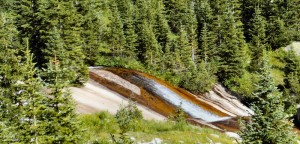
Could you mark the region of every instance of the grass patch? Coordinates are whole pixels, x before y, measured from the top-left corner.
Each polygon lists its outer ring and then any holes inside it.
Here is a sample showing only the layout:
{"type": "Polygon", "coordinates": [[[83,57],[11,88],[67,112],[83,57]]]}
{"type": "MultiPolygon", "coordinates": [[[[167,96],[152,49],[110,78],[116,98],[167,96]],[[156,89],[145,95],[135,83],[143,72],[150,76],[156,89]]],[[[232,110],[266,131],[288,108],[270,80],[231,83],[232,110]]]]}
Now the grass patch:
{"type": "MultiPolygon", "coordinates": [[[[193,126],[189,124],[185,125],[179,125],[175,122],[171,121],[157,121],[141,120],[136,122],[135,123],[135,128],[130,130],[126,135],[130,138],[135,138],[134,142],[149,142],[155,138],[163,139],[163,143],[174,144],[185,143],[189,144],[202,143],[209,143],[213,142],[215,143],[219,142],[223,144],[231,144],[234,140],[223,134],[217,131],[210,129],[193,126]]],[[[83,131],[82,139],[82,143],[105,144],[112,143],[110,134],[118,135],[120,129],[113,115],[111,115],[107,112],[102,112],[94,114],[80,115],[79,118],[83,131]]]]}

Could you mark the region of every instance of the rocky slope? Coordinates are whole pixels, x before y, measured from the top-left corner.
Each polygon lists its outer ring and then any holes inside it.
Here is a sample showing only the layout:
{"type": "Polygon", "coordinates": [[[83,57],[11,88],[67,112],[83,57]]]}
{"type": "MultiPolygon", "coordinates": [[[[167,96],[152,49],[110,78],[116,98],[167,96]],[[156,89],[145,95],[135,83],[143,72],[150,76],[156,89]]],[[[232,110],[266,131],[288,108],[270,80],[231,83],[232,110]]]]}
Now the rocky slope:
{"type": "Polygon", "coordinates": [[[204,95],[194,95],[182,89],[173,86],[150,75],[136,71],[126,69],[112,68],[90,68],[90,77],[92,80],[87,83],[85,87],[81,88],[72,88],[71,90],[75,99],[78,104],[78,112],[83,113],[90,113],[102,110],[106,110],[112,113],[115,113],[121,103],[127,103],[129,98],[130,100],[137,101],[144,114],[147,119],[152,119],[161,120],[168,116],[175,113],[176,109],[180,106],[186,114],[189,121],[198,125],[202,125],[216,129],[220,131],[236,131],[239,127],[237,122],[237,118],[250,116],[254,113],[248,108],[239,102],[238,99],[226,91],[220,84],[216,84],[212,90],[204,95]]]}

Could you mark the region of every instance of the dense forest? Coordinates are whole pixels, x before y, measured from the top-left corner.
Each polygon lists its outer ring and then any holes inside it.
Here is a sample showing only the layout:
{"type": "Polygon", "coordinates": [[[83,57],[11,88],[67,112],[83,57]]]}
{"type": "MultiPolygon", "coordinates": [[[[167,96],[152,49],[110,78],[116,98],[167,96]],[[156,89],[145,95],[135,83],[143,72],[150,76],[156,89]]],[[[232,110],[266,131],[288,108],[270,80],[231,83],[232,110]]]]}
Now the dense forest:
{"type": "Polygon", "coordinates": [[[284,95],[279,100],[284,103],[284,109],[292,114],[296,105],[300,100],[300,57],[292,50],[286,52],[285,47],[295,41],[300,41],[300,0],[161,0],[63,0],[0,0],[0,70],[1,106],[0,138],[10,143],[18,140],[28,143],[40,139],[54,143],[59,143],[63,141],[76,142],[78,135],[72,134],[79,128],[74,125],[74,105],[68,92],[63,90],[71,85],[81,86],[88,80],[88,66],[124,67],[147,72],[159,77],[175,85],[186,89],[197,94],[203,93],[211,89],[216,82],[220,82],[231,90],[243,96],[249,105],[258,97],[252,96],[256,89],[256,84],[261,81],[259,73],[263,67],[269,66],[271,78],[274,82],[273,86],[278,88],[284,95]],[[63,128],[53,123],[65,123],[63,128]],[[36,124],[35,120],[45,122],[36,124]],[[56,134],[55,130],[62,132],[56,134]],[[52,89],[48,92],[45,88],[52,89]],[[268,64],[263,62],[268,60],[268,64]],[[48,133],[48,137],[43,135],[48,133]]]}

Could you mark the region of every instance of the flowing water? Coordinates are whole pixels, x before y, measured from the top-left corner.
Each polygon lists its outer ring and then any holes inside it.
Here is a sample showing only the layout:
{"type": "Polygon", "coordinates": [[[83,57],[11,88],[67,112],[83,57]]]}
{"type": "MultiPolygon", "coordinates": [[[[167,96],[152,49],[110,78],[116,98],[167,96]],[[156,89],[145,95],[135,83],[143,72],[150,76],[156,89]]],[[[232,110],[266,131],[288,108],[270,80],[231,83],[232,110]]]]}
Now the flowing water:
{"type": "Polygon", "coordinates": [[[139,85],[142,85],[144,89],[151,92],[155,95],[161,98],[166,102],[177,107],[181,107],[183,111],[189,115],[193,118],[197,119],[201,119],[207,122],[221,121],[222,120],[228,119],[231,117],[221,117],[210,112],[205,110],[197,105],[189,101],[184,99],[179,95],[165,86],[151,79],[149,79],[139,75],[132,75],[130,76],[132,80],[139,83],[139,85]]]}

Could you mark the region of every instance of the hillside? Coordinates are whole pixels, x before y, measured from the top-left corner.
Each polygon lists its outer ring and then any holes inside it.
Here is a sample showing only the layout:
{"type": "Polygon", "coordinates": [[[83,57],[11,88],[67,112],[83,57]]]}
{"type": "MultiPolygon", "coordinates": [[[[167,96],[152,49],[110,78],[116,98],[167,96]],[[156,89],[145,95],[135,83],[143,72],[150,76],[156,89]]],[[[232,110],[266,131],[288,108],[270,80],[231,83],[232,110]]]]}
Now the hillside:
{"type": "MultiPolygon", "coordinates": [[[[73,87],[71,91],[78,104],[77,109],[78,113],[89,113],[106,110],[114,115],[122,103],[127,104],[128,98],[145,106],[137,105],[142,111],[146,119],[152,118],[158,120],[162,120],[163,116],[168,117],[173,114],[178,107],[181,107],[186,114],[190,117],[190,121],[198,124],[215,128],[218,130],[225,131],[210,124],[210,123],[214,123],[214,125],[223,125],[223,120],[227,121],[231,118],[246,117],[251,115],[252,111],[246,107],[233,96],[227,93],[221,85],[217,84],[213,90],[206,94],[206,96],[194,95],[188,92],[170,85],[152,76],[140,72],[124,69],[102,68],[90,68],[90,77],[94,80],[90,80],[84,87],[80,88],[73,87]],[[164,85],[156,84],[150,85],[149,81],[156,81],[164,85]],[[148,107],[146,110],[144,106],[148,107]],[[146,77],[150,80],[145,79],[146,77]]],[[[227,129],[234,129],[238,124],[235,120],[231,120],[232,125],[227,126],[227,129]]]]}
{"type": "MultiPolygon", "coordinates": [[[[142,109],[146,118],[163,119],[173,113],[178,114],[172,118],[177,126],[187,121],[222,131],[239,131],[244,144],[257,143],[288,143],[295,142],[296,136],[292,131],[293,127],[292,118],[300,101],[300,58],[298,49],[300,38],[300,7],[299,0],[153,0],[82,0],[78,1],[66,0],[0,0],[0,143],[80,143],[83,125],[78,120],[77,113],[90,113],[103,109],[115,113],[115,118],[118,129],[116,137],[120,142],[113,138],[116,133],[111,134],[111,140],[115,143],[131,143],[125,135],[133,129],[131,126],[140,121],[142,116],[134,105],[116,111],[117,105],[123,101],[127,103],[123,96],[138,102],[138,107],[142,109]],[[89,69],[89,66],[103,66],[105,69],[89,69]],[[73,100],[72,94],[79,102],[78,108],[73,100]],[[71,93],[67,89],[71,87],[71,93]]],[[[94,123],[89,123],[92,128],[94,123]]]]}

